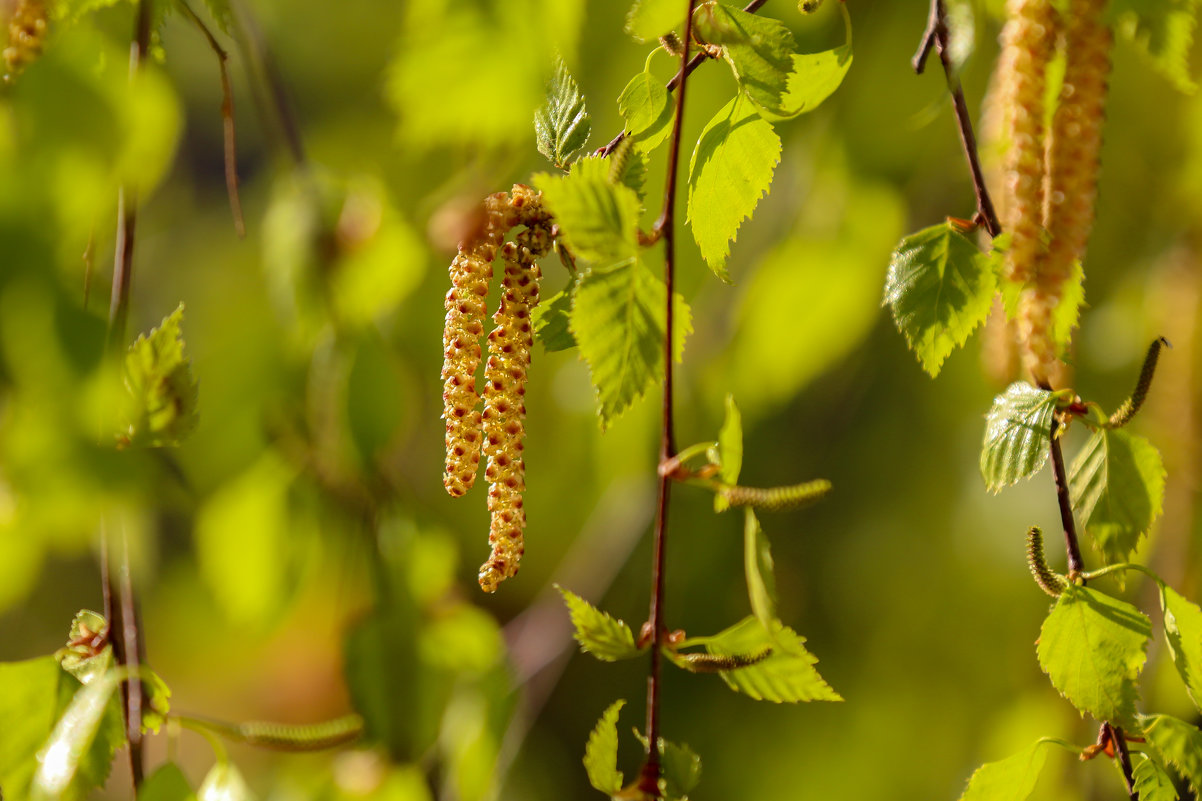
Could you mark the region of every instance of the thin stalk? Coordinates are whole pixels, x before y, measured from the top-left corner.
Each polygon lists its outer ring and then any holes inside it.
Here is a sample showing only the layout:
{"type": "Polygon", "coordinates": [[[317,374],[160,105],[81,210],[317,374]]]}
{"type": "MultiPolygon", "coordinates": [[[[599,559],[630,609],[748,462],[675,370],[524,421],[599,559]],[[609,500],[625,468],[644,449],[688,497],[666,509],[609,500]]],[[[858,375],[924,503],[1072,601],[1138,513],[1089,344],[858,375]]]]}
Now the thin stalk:
{"type": "Polygon", "coordinates": [[[1111,726],[1111,735],[1115,748],[1115,757],[1121,770],[1128,795],[1130,801],[1138,801],[1139,796],[1135,788],[1133,769],[1126,740],[1126,736],[1122,728],[1111,726]]]}
{"type": "MultiPolygon", "coordinates": [[[[676,192],[689,62],[689,46],[692,40],[692,22],[695,0],[687,0],[682,47],[680,79],[675,98],[676,110],[668,156],[666,184],[663,209],[654,227],[662,237],[665,249],[664,279],[666,291],[662,433],[659,460],[662,465],[675,455],[673,398],[675,230],[676,192]]],[[[653,634],[650,673],[648,678],[647,719],[648,755],[640,773],[639,789],[658,797],[661,768],[659,756],[662,649],[665,641],[664,606],[666,535],[670,495],[671,477],[660,471],[654,537],[650,618],[653,634]]]]}
{"type": "Polygon", "coordinates": [[[1060,440],[1057,433],[1061,423],[1054,417],[1050,433],[1050,447],[1054,473],[1056,491],[1064,535],[1068,566],[1068,574],[1070,579],[1082,573],[1084,569],[1071,503],[1063,455],[1060,440]]]}

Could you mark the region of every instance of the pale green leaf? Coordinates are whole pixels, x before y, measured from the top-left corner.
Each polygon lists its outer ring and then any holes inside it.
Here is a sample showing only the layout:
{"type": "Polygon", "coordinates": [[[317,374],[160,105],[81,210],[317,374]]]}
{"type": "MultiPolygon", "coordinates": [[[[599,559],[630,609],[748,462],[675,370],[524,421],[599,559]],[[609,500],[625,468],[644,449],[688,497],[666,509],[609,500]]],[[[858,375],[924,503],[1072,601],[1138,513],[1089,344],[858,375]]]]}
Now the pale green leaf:
{"type": "Polygon", "coordinates": [[[776,616],[776,599],[774,565],[770,544],[756,516],[750,507],[745,507],[744,552],[745,574],[748,588],[749,600],[754,616],[767,631],[771,631],[779,622],[776,616]]]}
{"type": "Polygon", "coordinates": [[[660,738],[659,748],[662,758],[662,783],[666,799],[687,799],[687,795],[699,783],[702,766],[701,758],[686,744],[677,744],[660,738]]]}
{"type": "Polygon", "coordinates": [[[1130,557],[1162,508],[1166,475],[1159,452],[1148,440],[1119,429],[1101,429],[1093,434],[1072,465],[1069,478],[1071,502],[1078,519],[1091,536],[1107,563],[1124,562],[1130,557]]]}
{"type": "Polygon", "coordinates": [[[938,374],[945,359],[955,349],[963,345],[969,336],[987,317],[993,301],[996,279],[987,256],[970,240],[947,222],[924,229],[903,239],[892,255],[887,276],[883,303],[890,307],[895,324],[917,356],[925,371],[933,377],[938,374]]]}
{"type": "Polygon", "coordinates": [[[1155,759],[1143,754],[1132,754],[1134,788],[1139,797],[1140,801],[1177,801],[1178,795],[1171,778],[1164,769],[1155,759]]]}
{"type": "Polygon", "coordinates": [[[1054,685],[1082,714],[1088,713],[1098,720],[1126,725],[1134,719],[1137,690],[1135,681],[1146,659],[1145,649],[1151,633],[1150,620],[1135,607],[1091,588],[1068,584],[1042,626],[1037,648],[1039,664],[1054,685]]]}
{"type": "Polygon", "coordinates": [[[1053,339],[1059,356],[1063,356],[1071,342],[1073,331],[1077,328],[1081,309],[1084,304],[1084,272],[1081,263],[1078,259],[1074,264],[1068,281],[1064,284],[1059,302],[1053,311],[1052,326],[1053,339]]]}
{"type": "Polygon", "coordinates": [[[663,83],[649,72],[645,71],[634,76],[625,87],[618,99],[619,111],[625,122],[625,130],[633,139],[635,147],[645,152],[651,151],[664,141],[671,131],[671,123],[674,117],[674,109],[663,83]]]}
{"type": "Polygon", "coordinates": [[[147,335],[140,336],[129,349],[124,362],[124,382],[126,393],[122,408],[119,442],[123,445],[154,447],[178,445],[197,425],[197,386],[192,374],[190,360],[184,356],[184,344],[180,328],[183,316],[183,303],[175,311],[147,335]]]}
{"type": "Polygon", "coordinates": [[[780,625],[771,633],[752,615],[718,634],[704,640],[706,650],[712,655],[726,657],[744,657],[762,653],[767,649],[773,650],[768,657],[751,665],[732,670],[720,670],[720,675],[731,688],[754,699],[791,703],[816,700],[836,701],[843,700],[822,678],[814,667],[818,660],[804,648],[805,640],[790,628],[780,625]]]}
{"type": "Polygon", "coordinates": [[[1168,715],[1154,715],[1142,719],[1143,732],[1150,750],[1163,762],[1172,765],[1179,775],[1187,781],[1196,796],[1202,789],[1202,731],[1189,723],[1168,715]]]}
{"type": "Polygon", "coordinates": [[[0,731],[0,786],[8,799],[25,798],[37,763],[34,757],[52,731],[56,717],[60,685],[67,676],[53,657],[48,656],[14,663],[0,663],[0,731]]]}
{"type": "MultiPolygon", "coordinates": [[[[728,394],[726,398],[726,409],[724,421],[719,433],[718,447],[719,461],[719,475],[723,484],[732,485],[737,484],[741,469],[743,454],[743,438],[740,412],[734,401],[733,395],[728,394]]],[[[721,493],[714,493],[714,512],[724,512],[729,506],[729,502],[721,493]]]]}
{"type": "Polygon", "coordinates": [[[781,113],[785,111],[782,101],[793,67],[792,56],[796,48],[794,37],[787,27],[778,20],[746,12],[736,7],[713,1],[702,6],[697,13],[694,22],[694,29],[704,41],[722,46],[723,57],[731,67],[742,92],[758,106],[770,112],[781,113]]]}
{"type": "Polygon", "coordinates": [[[1163,622],[1167,645],[1175,666],[1196,706],[1202,709],[1202,608],[1188,600],[1168,586],[1161,585],[1161,599],[1164,616],[1163,622]]]}
{"type": "Polygon", "coordinates": [[[534,175],[535,186],[543,192],[545,204],[554,215],[567,244],[578,258],[598,264],[605,264],[633,258],[638,253],[637,234],[641,204],[635,191],[624,185],[612,183],[608,180],[609,165],[606,159],[589,157],[577,160],[568,176],[534,175]]]}
{"type": "MultiPolygon", "coordinates": [[[[76,692],[71,702],[56,724],[45,744],[37,754],[38,766],[34,774],[29,797],[37,801],[68,797],[68,793],[78,773],[82,771],[104,722],[110,702],[120,683],[119,674],[111,672],[95,679],[76,692]]],[[[111,750],[108,755],[111,761],[111,750]]]]}
{"type": "Polygon", "coordinates": [[[1037,388],[1025,382],[1014,382],[1002,394],[997,396],[988,415],[980,463],[981,472],[988,489],[995,492],[1039,471],[1046,461],[1049,453],[1051,428],[1057,397],[1055,393],[1037,388]]]}
{"type": "Polygon", "coordinates": [[[684,21],[684,6],[677,0],[636,0],[626,16],[625,31],[639,42],[653,41],[678,27],[684,21]]]}
{"type": "Polygon", "coordinates": [[[212,767],[204,779],[197,793],[198,801],[252,801],[256,798],[246,783],[237,767],[227,761],[220,761],[212,767]]]}
{"type": "Polygon", "coordinates": [[[617,769],[617,751],[618,747],[617,722],[620,711],[626,700],[618,700],[608,707],[590,734],[586,746],[584,764],[590,783],[595,789],[610,795],[617,793],[622,787],[623,774],[617,769]]]}
{"type": "Polygon", "coordinates": [[[137,794],[137,801],[198,801],[196,796],[178,765],[174,763],[165,763],[145,779],[137,794]]]}
{"type": "Polygon", "coordinates": [[[1190,73],[1190,56],[1197,20],[1197,0],[1115,0],[1110,7],[1110,12],[1117,20],[1117,29],[1137,45],[1147,56],[1156,70],[1169,80],[1181,91],[1188,93],[1196,91],[1197,85],[1190,73]]]}
{"type": "Polygon", "coordinates": [[[688,214],[694,237],[707,264],[724,281],[731,281],[726,266],[730,245],[743,221],[751,216],[759,200],[768,190],[781,150],[781,142],[771,125],[758,114],[753,103],[739,94],[709,121],[697,142],[690,163],[688,214]]]}
{"type": "Polygon", "coordinates": [[[545,349],[550,352],[566,350],[577,346],[569,328],[571,309],[575,286],[574,282],[566,289],[540,302],[534,309],[531,316],[535,335],[542,343],[545,349]]]}
{"type": "Polygon", "coordinates": [[[1051,744],[1046,740],[1040,740],[1018,753],[999,761],[982,764],[972,775],[959,801],[1023,801],[1032,793],[1047,759],[1047,747],[1051,744]]]}
{"type": "Polygon", "coordinates": [[[769,120],[789,119],[811,111],[818,107],[838,89],[851,66],[853,58],[851,47],[846,45],[834,49],[817,53],[791,55],[792,69],[788,77],[787,87],[777,110],[765,110],[764,114],[769,120]]]}
{"type": "Polygon", "coordinates": [[[590,653],[598,659],[604,661],[616,661],[638,656],[642,651],[635,644],[633,634],[626,623],[607,614],[571,592],[556,585],[568,607],[574,629],[574,637],[579,643],[583,651],[590,653]]]}
{"type": "Polygon", "coordinates": [[[535,113],[534,121],[537,147],[540,153],[558,167],[564,167],[570,159],[586,145],[591,128],[590,120],[582,93],[563,60],[559,59],[553,76],[548,83],[545,101],[535,113]]]}

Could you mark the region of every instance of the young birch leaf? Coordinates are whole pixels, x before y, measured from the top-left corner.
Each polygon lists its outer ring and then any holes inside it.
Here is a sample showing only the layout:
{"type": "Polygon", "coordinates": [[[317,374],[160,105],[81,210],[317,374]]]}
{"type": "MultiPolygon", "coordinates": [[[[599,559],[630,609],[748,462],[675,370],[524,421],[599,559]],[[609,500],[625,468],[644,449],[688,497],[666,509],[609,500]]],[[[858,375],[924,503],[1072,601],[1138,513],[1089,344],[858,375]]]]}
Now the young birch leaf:
{"type": "Polygon", "coordinates": [[[1118,429],[1101,429],[1093,434],[1072,465],[1069,478],[1071,503],[1078,519],[1091,536],[1108,564],[1127,560],[1162,509],[1166,474],[1158,450],[1146,439],[1118,429]]]}
{"type": "Polygon", "coordinates": [[[576,342],[569,329],[571,308],[575,286],[573,283],[566,289],[540,302],[534,309],[531,316],[535,334],[548,352],[567,350],[576,346],[576,342]]]}
{"type": "Polygon", "coordinates": [[[793,118],[813,110],[820,105],[838,89],[851,66],[853,58],[851,47],[845,46],[817,53],[792,55],[792,70],[788,78],[787,89],[783,96],[778,110],[764,110],[764,117],[773,121],[793,118]]]}
{"type": "Polygon", "coordinates": [[[211,16],[219,29],[227,35],[231,35],[231,29],[233,22],[233,18],[230,0],[205,0],[205,4],[211,16]]]}
{"type": "Polygon", "coordinates": [[[1046,740],[1040,740],[1018,753],[999,761],[982,764],[972,775],[959,801],[1024,801],[1033,791],[1047,759],[1047,746],[1052,744],[1046,740]]]}
{"type": "Polygon", "coordinates": [[[590,734],[587,743],[583,762],[591,785],[600,792],[612,796],[622,789],[623,774],[617,768],[617,722],[620,711],[626,700],[618,700],[608,707],[590,734]]]}
{"type": "Polygon", "coordinates": [[[1195,706],[1202,710],[1202,609],[1169,587],[1161,585],[1161,601],[1164,614],[1163,619],[1166,642],[1176,668],[1195,706]]]}
{"type": "Polygon", "coordinates": [[[1039,471],[1047,460],[1049,451],[1051,426],[1057,398],[1056,394],[1033,386],[1025,382],[1014,382],[1001,394],[996,397],[988,416],[980,462],[981,472],[988,489],[995,492],[1039,471]]]}
{"type": "Polygon", "coordinates": [[[1088,713],[1099,721],[1107,721],[1125,726],[1134,720],[1137,692],[1135,681],[1146,659],[1145,649],[1151,634],[1149,619],[1135,607],[1090,588],[1068,584],[1042,626],[1037,648],[1039,664],[1058,691],[1068,699],[1082,714],[1088,713]]]}
{"type": "Polygon", "coordinates": [[[137,794],[137,801],[197,801],[196,795],[192,790],[186,778],[176,763],[165,763],[145,779],[137,794]]]}
{"type": "MultiPolygon", "coordinates": [[[[80,771],[95,774],[95,769],[85,769],[85,763],[90,759],[93,744],[102,730],[110,700],[120,683],[118,673],[112,672],[93,680],[78,690],[37,756],[38,764],[31,787],[30,798],[36,801],[68,797],[68,792],[80,771]]],[[[82,797],[88,788],[83,788],[82,797]]],[[[110,761],[112,754],[111,750],[108,755],[110,761]]],[[[107,777],[107,769],[102,779],[107,777]]]]}
{"type": "Polygon", "coordinates": [[[843,700],[822,678],[813,666],[818,660],[804,648],[805,639],[789,628],[777,622],[771,634],[753,615],[706,640],[705,647],[711,655],[727,657],[743,657],[772,650],[768,657],[753,664],[733,670],[720,671],[723,680],[734,690],[757,700],[792,703],[817,700],[838,701],[843,700]]]}
{"type": "Polygon", "coordinates": [[[557,63],[555,72],[548,85],[545,102],[536,112],[534,118],[537,146],[540,153],[558,167],[564,167],[572,156],[586,145],[590,131],[590,122],[584,99],[575,80],[561,58],[557,63]]]}
{"type": "Polygon", "coordinates": [[[574,637],[579,643],[584,651],[603,661],[617,661],[638,656],[642,651],[635,646],[632,632],[625,622],[615,619],[564,588],[557,586],[569,609],[574,629],[574,637]]]}
{"type": "Polygon", "coordinates": [[[181,328],[184,307],[181,303],[175,311],[147,335],[140,336],[129,349],[124,362],[124,381],[126,392],[121,413],[122,421],[118,442],[126,446],[162,447],[178,445],[197,425],[197,386],[192,374],[190,360],[185,357],[181,328]]]}
{"type": "Polygon", "coordinates": [[[891,256],[883,303],[889,306],[896,325],[928,374],[936,376],[946,358],[954,349],[963,345],[969,336],[988,316],[996,287],[996,279],[987,256],[970,240],[946,222],[925,229],[903,239],[891,256]]]}
{"type": "Polygon", "coordinates": [[[684,16],[682,4],[674,0],[636,0],[627,15],[625,27],[626,32],[639,42],[653,41],[678,27],[683,21],[684,16]]]}
{"type": "Polygon", "coordinates": [[[46,740],[54,726],[59,688],[66,676],[54,657],[46,656],[20,662],[0,664],[0,722],[0,785],[7,798],[25,798],[37,763],[34,757],[46,740]]]}
{"type": "Polygon", "coordinates": [[[779,622],[776,616],[776,600],[774,566],[770,545],[753,510],[748,506],[745,510],[744,549],[745,572],[750,604],[755,617],[767,631],[771,631],[779,622]]]}
{"type": "MultiPolygon", "coordinates": [[[[726,400],[726,410],[724,422],[719,434],[718,444],[719,448],[720,466],[719,476],[724,484],[732,486],[737,485],[743,457],[743,438],[740,413],[735,403],[732,395],[728,394],[726,400]]],[[[714,493],[714,512],[724,512],[730,505],[727,497],[720,493],[714,493]]]]}
{"type": "Polygon", "coordinates": [[[637,229],[641,205],[636,193],[628,187],[608,181],[609,165],[606,159],[589,157],[577,160],[568,176],[554,176],[543,173],[534,176],[535,186],[543,192],[545,204],[553,213],[567,243],[577,257],[594,264],[606,264],[631,259],[638,254],[637,229]]]}
{"type": "Polygon", "coordinates": [[[1063,288],[1059,302],[1053,312],[1052,325],[1053,340],[1059,356],[1063,356],[1071,341],[1073,331],[1077,328],[1081,309],[1084,304],[1084,271],[1081,263],[1078,259],[1074,264],[1069,278],[1063,288]]]}
{"type": "Polygon", "coordinates": [[[742,92],[758,106],[772,113],[783,113],[782,97],[787,89],[793,66],[792,56],[796,47],[793,35],[785,25],[778,20],[752,14],[719,2],[714,2],[703,5],[695,17],[695,29],[701,38],[709,43],[722,45],[723,57],[731,67],[742,92]]]}
{"type": "Polygon", "coordinates": [[[665,140],[671,130],[671,123],[674,117],[674,109],[663,83],[649,72],[645,71],[638,74],[626,85],[618,99],[619,111],[625,122],[625,129],[637,148],[644,152],[650,152],[665,140]]]}
{"type": "Polygon", "coordinates": [[[660,750],[662,758],[662,780],[665,798],[687,800],[687,794],[696,787],[699,782],[702,766],[701,758],[686,744],[677,744],[660,738],[660,750]]]}
{"type": "Polygon", "coordinates": [[[1172,765],[1180,776],[1187,781],[1196,796],[1202,788],[1202,732],[1189,723],[1168,715],[1155,715],[1143,718],[1143,733],[1153,754],[1159,757],[1161,761],[1172,765]]]}
{"type": "Polygon", "coordinates": [[[1177,801],[1178,795],[1171,779],[1163,767],[1154,759],[1146,755],[1132,753],[1134,789],[1141,801],[1177,801]]]}
{"type": "Polygon", "coordinates": [[[1141,49],[1151,61],[1153,67],[1183,92],[1192,94],[1198,88],[1190,73],[1190,52],[1193,42],[1197,13],[1197,0],[1162,0],[1155,2],[1140,0],[1116,0],[1111,7],[1111,12],[1117,19],[1117,29],[1141,49]]]}
{"type": "Polygon", "coordinates": [[[732,243],[743,221],[751,216],[759,200],[769,188],[781,150],[781,142],[771,125],[758,114],[753,103],[740,94],[734,98],[709,121],[697,142],[690,163],[688,214],[694,237],[706,262],[719,278],[729,283],[730,277],[725,264],[732,243]]]}
{"type": "Polygon", "coordinates": [[[237,768],[231,763],[223,761],[216,764],[212,767],[201,784],[197,794],[198,801],[253,801],[255,797],[237,768]]]}

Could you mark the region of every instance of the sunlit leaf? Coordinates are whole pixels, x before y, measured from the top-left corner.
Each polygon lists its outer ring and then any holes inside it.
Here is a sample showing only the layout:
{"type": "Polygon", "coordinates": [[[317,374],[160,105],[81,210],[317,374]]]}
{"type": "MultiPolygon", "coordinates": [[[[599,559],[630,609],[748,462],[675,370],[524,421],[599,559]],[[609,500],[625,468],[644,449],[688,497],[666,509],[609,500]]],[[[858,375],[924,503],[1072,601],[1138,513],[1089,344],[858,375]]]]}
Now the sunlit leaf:
{"type": "Polygon", "coordinates": [[[576,342],[570,331],[570,316],[575,286],[574,282],[568,288],[540,302],[533,310],[532,317],[534,333],[547,351],[560,351],[576,347],[576,342]]]}
{"type": "Polygon", "coordinates": [[[1047,747],[1050,743],[1041,739],[1019,753],[998,761],[986,763],[979,767],[972,775],[959,801],[1023,801],[1032,793],[1047,759],[1047,747]]]}
{"type": "Polygon", "coordinates": [[[571,173],[565,176],[534,175],[535,186],[543,192],[545,203],[555,216],[565,241],[577,257],[600,265],[632,258],[638,253],[637,234],[641,204],[635,191],[626,186],[609,182],[609,164],[603,158],[582,158],[574,164],[571,173]]]}
{"type": "Polygon", "coordinates": [[[1137,690],[1135,682],[1146,658],[1146,646],[1151,634],[1150,620],[1135,607],[1091,588],[1068,584],[1042,626],[1037,648],[1039,663],[1054,685],[1082,714],[1088,713],[1098,720],[1125,725],[1134,719],[1137,690]]]}
{"type": "Polygon", "coordinates": [[[782,101],[793,67],[792,56],[796,48],[794,37],[787,27],[779,20],[746,12],[736,7],[713,1],[700,7],[694,21],[696,32],[704,41],[722,46],[723,57],[731,67],[742,91],[758,106],[770,112],[781,113],[785,111],[782,101]]]}
{"type": "Polygon", "coordinates": [[[190,786],[186,778],[176,763],[170,762],[162,765],[146,778],[139,789],[137,796],[138,801],[197,801],[197,796],[190,786]]]}
{"type": "Polygon", "coordinates": [[[196,794],[198,801],[254,801],[255,797],[236,766],[227,761],[220,761],[212,767],[205,777],[196,794]]]}
{"type": "Polygon", "coordinates": [[[924,229],[903,239],[892,255],[887,276],[883,303],[889,306],[896,325],[918,357],[924,369],[933,377],[938,374],[945,359],[955,349],[963,345],[969,336],[987,317],[993,301],[996,280],[988,259],[974,243],[947,222],[924,229]]]}
{"type": "Polygon", "coordinates": [[[686,743],[677,744],[660,738],[662,781],[665,797],[669,799],[686,799],[689,792],[696,787],[700,779],[702,764],[701,758],[686,743]]]}
{"type": "Polygon", "coordinates": [[[55,723],[60,683],[66,675],[53,657],[49,656],[15,663],[0,663],[0,711],[0,785],[8,798],[27,798],[27,790],[37,764],[34,756],[46,741],[55,723]]]}
{"type": "Polygon", "coordinates": [[[620,710],[625,704],[625,700],[617,700],[607,708],[589,736],[586,746],[584,762],[590,784],[596,789],[609,795],[617,793],[622,787],[623,774],[617,769],[617,751],[618,747],[617,722],[620,710]]]}
{"type": "Polygon", "coordinates": [[[704,640],[706,650],[712,655],[737,657],[761,653],[768,649],[773,649],[770,656],[749,666],[720,672],[723,679],[731,688],[754,699],[791,703],[816,700],[836,701],[843,700],[822,678],[814,667],[818,660],[804,648],[805,640],[790,628],[781,625],[771,633],[752,615],[718,634],[704,640]]]}
{"type": "Polygon", "coordinates": [[[1056,393],[1037,388],[1025,382],[1014,382],[1002,394],[997,396],[986,419],[986,427],[979,467],[988,489],[995,492],[1039,471],[1049,456],[1051,427],[1057,399],[1056,393]]]}
{"type": "Polygon", "coordinates": [[[1190,56],[1197,20],[1197,0],[1117,0],[1110,5],[1109,11],[1117,20],[1117,29],[1137,45],[1149,58],[1153,66],[1180,90],[1189,93],[1196,91],[1197,86],[1191,75],[1190,56]]]}
{"type": "Polygon", "coordinates": [[[720,279],[730,282],[726,262],[731,246],[743,221],[751,216],[760,199],[768,190],[781,150],[781,142],[771,125],[758,114],[753,103],[740,94],[722,108],[707,124],[696,145],[690,163],[688,214],[694,237],[706,262],[720,279]]]}
{"type": "Polygon", "coordinates": [[[614,661],[631,658],[643,652],[635,646],[633,634],[626,623],[612,617],[566,589],[557,586],[568,607],[574,629],[574,637],[579,643],[583,651],[590,653],[598,659],[604,661],[614,661]]]}
{"type": "Polygon", "coordinates": [[[1063,286],[1059,302],[1053,311],[1052,328],[1053,338],[1059,355],[1063,356],[1072,338],[1073,331],[1077,328],[1081,309],[1084,304],[1084,270],[1079,260],[1074,262],[1069,279],[1063,286]]]}
{"type": "Polygon", "coordinates": [[[1101,429],[1093,434],[1072,465],[1069,478],[1072,505],[1078,519],[1093,538],[1095,545],[1108,563],[1127,561],[1162,508],[1166,475],[1159,452],[1148,440],[1119,429],[1101,429]]]}
{"type": "MultiPolygon", "coordinates": [[[[724,422],[720,430],[718,442],[720,465],[719,475],[723,483],[729,485],[737,484],[741,469],[743,453],[743,438],[740,412],[734,401],[733,395],[728,394],[726,398],[726,409],[724,422]]],[[[725,511],[729,506],[729,501],[720,493],[714,493],[714,512],[725,511]]]]}
{"type": "Polygon", "coordinates": [[[1132,754],[1134,788],[1141,801],[1175,801],[1179,798],[1171,778],[1160,764],[1154,759],[1142,754],[1132,754]]]}
{"type": "Polygon", "coordinates": [[[674,110],[663,83],[647,70],[634,76],[625,87],[618,99],[619,112],[625,121],[625,129],[633,139],[635,147],[645,152],[651,151],[664,141],[671,131],[671,123],[674,117],[674,110]]]}
{"type": "Polygon", "coordinates": [[[1170,587],[1161,585],[1161,599],[1164,616],[1163,622],[1167,645],[1177,670],[1196,706],[1202,709],[1202,608],[1188,600],[1170,587]]]}
{"type": "Polygon", "coordinates": [[[184,356],[184,342],[181,331],[183,304],[147,335],[140,336],[129,349],[124,362],[124,381],[127,393],[122,410],[121,441],[125,445],[156,447],[178,445],[197,425],[197,385],[192,373],[190,360],[184,356]]]}
{"type": "Polygon", "coordinates": [[[626,32],[638,41],[643,42],[652,41],[678,27],[684,19],[684,7],[678,0],[636,0],[627,15],[625,27],[626,32]]]}
{"type": "Polygon", "coordinates": [[[1202,788],[1202,732],[1196,727],[1175,717],[1161,714],[1142,718],[1143,733],[1153,754],[1159,757],[1161,761],[1171,765],[1193,790],[1196,796],[1202,788]]]}
{"type": "MultiPolygon", "coordinates": [[[[93,744],[101,730],[111,700],[120,683],[119,673],[111,672],[94,680],[79,689],[37,755],[38,765],[31,784],[30,798],[35,800],[64,798],[92,749],[93,744]]],[[[112,750],[108,755],[111,761],[112,750]]]]}
{"type": "Polygon", "coordinates": [[[845,45],[831,50],[809,54],[795,54],[791,56],[792,70],[789,74],[786,91],[782,97],[778,109],[764,111],[765,117],[772,120],[792,118],[811,111],[818,107],[838,89],[852,64],[853,57],[851,48],[845,45]]]}
{"type": "Polygon", "coordinates": [[[548,84],[545,102],[535,113],[534,121],[537,147],[540,153],[555,165],[564,167],[574,154],[584,148],[589,136],[591,125],[584,98],[575,80],[561,58],[557,63],[554,75],[548,84]]]}
{"type": "Polygon", "coordinates": [[[766,630],[771,631],[779,622],[776,617],[776,600],[774,564],[769,541],[764,533],[756,516],[751,508],[747,506],[745,510],[744,543],[744,555],[745,571],[750,603],[753,613],[766,630]]]}

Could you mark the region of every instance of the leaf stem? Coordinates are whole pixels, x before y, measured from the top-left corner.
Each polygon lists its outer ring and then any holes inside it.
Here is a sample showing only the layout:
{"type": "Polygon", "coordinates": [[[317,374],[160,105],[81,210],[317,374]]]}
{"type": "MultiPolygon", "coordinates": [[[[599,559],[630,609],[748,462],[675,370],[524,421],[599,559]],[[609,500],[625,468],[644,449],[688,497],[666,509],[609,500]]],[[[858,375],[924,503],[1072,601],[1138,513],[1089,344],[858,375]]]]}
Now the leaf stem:
{"type": "Polygon", "coordinates": [[[1068,575],[1070,580],[1082,574],[1084,569],[1071,503],[1063,455],[1060,440],[1056,433],[1061,424],[1057,418],[1053,417],[1050,433],[1050,446],[1057,497],[1064,535],[1068,566],[1068,575]]]}
{"type": "MultiPolygon", "coordinates": [[[[675,227],[676,192],[689,62],[689,48],[692,38],[692,22],[695,0],[687,0],[682,47],[680,79],[675,99],[676,107],[668,159],[663,209],[654,229],[661,233],[665,249],[664,277],[666,301],[664,342],[663,417],[659,463],[664,464],[675,455],[673,402],[675,227]]],[[[661,769],[658,743],[660,739],[660,704],[662,653],[666,640],[666,627],[664,623],[664,578],[666,534],[672,477],[661,472],[659,479],[653,551],[652,586],[649,617],[653,633],[647,702],[647,722],[648,752],[638,781],[639,789],[658,798],[661,769]]]]}

